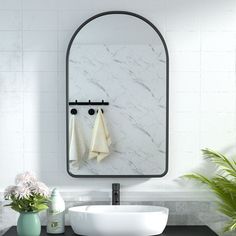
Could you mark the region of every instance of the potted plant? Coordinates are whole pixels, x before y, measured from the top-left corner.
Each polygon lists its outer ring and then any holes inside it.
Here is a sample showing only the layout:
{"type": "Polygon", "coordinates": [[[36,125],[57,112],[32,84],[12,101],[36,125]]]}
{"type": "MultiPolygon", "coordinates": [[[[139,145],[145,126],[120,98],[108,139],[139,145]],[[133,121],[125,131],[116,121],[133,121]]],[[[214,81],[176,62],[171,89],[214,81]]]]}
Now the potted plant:
{"type": "Polygon", "coordinates": [[[10,206],[12,209],[20,213],[17,223],[17,231],[18,235],[23,236],[39,236],[41,231],[41,225],[38,213],[39,212],[48,208],[49,190],[47,186],[43,183],[38,181],[33,173],[28,172],[16,175],[15,181],[15,185],[9,186],[5,189],[4,198],[11,202],[5,206],[10,206]]]}
{"type": "Polygon", "coordinates": [[[209,149],[203,149],[202,151],[205,158],[209,160],[217,166],[217,170],[213,177],[207,177],[199,173],[194,173],[185,175],[184,177],[200,182],[207,186],[215,194],[217,198],[218,210],[229,218],[229,220],[225,226],[224,229],[225,232],[230,231],[234,231],[236,228],[236,162],[227,158],[227,157],[220,153],[209,149]]]}

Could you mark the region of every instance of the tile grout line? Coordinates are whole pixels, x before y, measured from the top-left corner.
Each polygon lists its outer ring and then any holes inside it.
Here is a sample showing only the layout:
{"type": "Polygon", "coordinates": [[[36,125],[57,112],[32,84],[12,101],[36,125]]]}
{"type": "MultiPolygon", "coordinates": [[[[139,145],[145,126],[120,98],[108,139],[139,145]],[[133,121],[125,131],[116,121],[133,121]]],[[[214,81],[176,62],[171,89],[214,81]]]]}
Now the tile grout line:
{"type": "MultiPolygon", "coordinates": [[[[57,84],[57,142],[58,146],[60,145],[59,128],[59,110],[60,112],[59,103],[59,93],[60,75],[59,67],[60,65],[59,55],[60,50],[59,41],[59,27],[60,29],[59,22],[60,24],[59,17],[60,14],[59,9],[59,2],[57,2],[57,32],[56,30],[57,37],[57,82],[56,80],[57,84]]],[[[57,163],[56,170],[59,171],[59,164],[60,159],[59,154],[59,148],[57,148],[57,163]]],[[[62,78],[64,78],[63,76],[62,78]]]]}
{"type": "Polygon", "coordinates": [[[25,169],[25,137],[24,130],[25,132],[24,125],[25,121],[24,120],[25,100],[24,93],[24,86],[25,88],[24,81],[24,65],[23,44],[24,46],[23,37],[23,0],[20,0],[21,8],[20,6],[21,20],[21,67],[22,91],[22,118],[23,116],[22,123],[22,147],[23,151],[22,155],[23,159],[23,172],[25,169]]]}
{"type": "MultiPolygon", "coordinates": [[[[234,73],[235,77],[234,75],[234,80],[235,92],[236,90],[236,43],[235,44],[235,60],[234,65],[235,69],[234,73]]],[[[235,102],[234,107],[235,105],[234,115],[236,118],[236,94],[234,98],[235,99],[234,104],[235,102]]],[[[235,141],[234,146],[236,143],[236,121],[235,123],[235,128],[234,126],[235,132],[235,141]]],[[[234,36],[234,41],[236,42],[236,34],[234,36]]]]}
{"type": "Polygon", "coordinates": [[[200,19],[198,19],[199,23],[199,40],[200,58],[200,70],[199,79],[200,77],[199,86],[199,111],[198,109],[199,114],[198,131],[198,153],[197,151],[198,155],[201,149],[202,149],[201,144],[202,146],[201,139],[202,121],[202,116],[201,112],[202,108],[202,77],[203,79],[202,72],[202,52],[203,54],[202,45],[202,32],[200,19]]]}

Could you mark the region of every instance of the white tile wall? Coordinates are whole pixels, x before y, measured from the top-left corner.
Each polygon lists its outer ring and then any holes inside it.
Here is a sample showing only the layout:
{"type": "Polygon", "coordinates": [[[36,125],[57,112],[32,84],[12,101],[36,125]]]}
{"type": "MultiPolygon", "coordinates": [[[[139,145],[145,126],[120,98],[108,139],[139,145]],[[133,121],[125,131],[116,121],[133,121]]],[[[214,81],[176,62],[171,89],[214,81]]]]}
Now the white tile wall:
{"type": "Polygon", "coordinates": [[[0,10],[0,30],[6,30],[6,31],[10,30],[14,31],[15,30],[21,30],[21,21],[22,23],[21,16],[21,11],[13,10],[0,10]]]}
{"type": "Polygon", "coordinates": [[[180,0],[122,0],[118,1],[102,0],[98,1],[94,0],[0,0],[0,158],[0,190],[12,182],[15,174],[23,170],[32,170],[38,173],[41,178],[52,186],[76,190],[110,189],[110,185],[115,179],[73,179],[67,175],[65,167],[65,52],[70,38],[74,30],[87,18],[99,12],[110,10],[124,10],[137,12],[148,18],[158,27],[165,37],[170,52],[170,169],[168,175],[161,179],[149,180],[145,179],[134,180],[118,179],[125,189],[149,190],[153,189],[167,191],[171,187],[179,192],[183,188],[174,180],[179,176],[197,167],[201,162],[200,149],[204,147],[210,147],[223,152],[236,144],[236,86],[235,69],[236,47],[236,2],[232,0],[202,0],[198,1],[180,0]]]}
{"type": "Polygon", "coordinates": [[[1,41],[0,50],[3,51],[17,51],[21,50],[21,48],[22,36],[21,31],[1,31],[0,34],[1,41]]]}
{"type": "Polygon", "coordinates": [[[23,30],[57,30],[58,26],[57,21],[57,11],[53,10],[29,10],[27,11],[22,11],[23,15],[23,30]]]}

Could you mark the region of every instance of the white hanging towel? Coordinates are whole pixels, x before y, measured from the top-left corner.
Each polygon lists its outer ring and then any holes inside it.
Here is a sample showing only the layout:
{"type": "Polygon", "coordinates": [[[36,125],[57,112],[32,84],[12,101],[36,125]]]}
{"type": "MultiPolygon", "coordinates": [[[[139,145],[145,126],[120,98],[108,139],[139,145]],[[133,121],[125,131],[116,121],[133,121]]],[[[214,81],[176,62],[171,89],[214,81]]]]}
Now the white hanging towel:
{"type": "Polygon", "coordinates": [[[101,109],[99,109],[98,112],[95,122],[94,126],[93,131],[90,149],[89,155],[89,159],[96,158],[97,158],[98,163],[99,162],[108,156],[110,152],[109,151],[109,146],[111,145],[111,141],[110,137],[106,124],[104,117],[102,113],[101,109]]]}
{"type": "Polygon", "coordinates": [[[71,115],[70,119],[69,128],[69,160],[72,161],[79,166],[84,158],[85,158],[87,148],[86,147],[85,141],[83,135],[82,129],[80,126],[78,118],[77,119],[76,115],[71,115]]]}

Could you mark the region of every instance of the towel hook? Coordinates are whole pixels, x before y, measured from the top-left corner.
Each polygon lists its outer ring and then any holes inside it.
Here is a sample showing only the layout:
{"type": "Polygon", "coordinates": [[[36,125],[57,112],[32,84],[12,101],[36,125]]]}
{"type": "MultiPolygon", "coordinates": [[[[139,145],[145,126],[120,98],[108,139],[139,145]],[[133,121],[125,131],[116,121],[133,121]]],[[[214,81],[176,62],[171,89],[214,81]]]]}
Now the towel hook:
{"type": "Polygon", "coordinates": [[[71,113],[72,115],[76,115],[77,113],[77,109],[73,108],[72,110],[71,108],[71,113]]]}
{"type": "Polygon", "coordinates": [[[95,114],[95,110],[92,108],[91,107],[88,111],[89,116],[90,115],[94,115],[95,114]]]}
{"type": "MultiPolygon", "coordinates": [[[[92,108],[91,107],[88,111],[89,116],[90,115],[94,115],[95,114],[95,110],[92,108]]],[[[101,109],[102,113],[104,113],[104,111],[105,110],[101,109]]],[[[97,112],[98,114],[98,109],[97,112]]]]}

